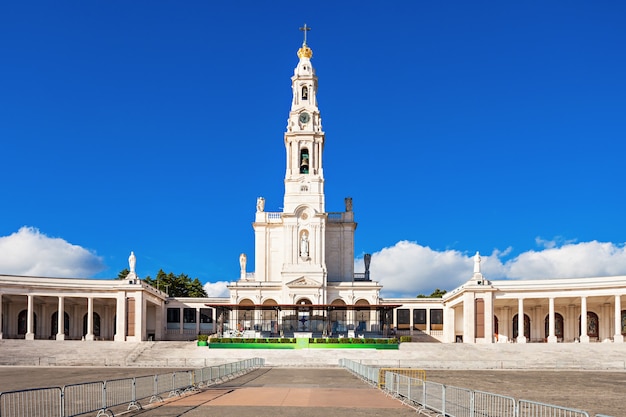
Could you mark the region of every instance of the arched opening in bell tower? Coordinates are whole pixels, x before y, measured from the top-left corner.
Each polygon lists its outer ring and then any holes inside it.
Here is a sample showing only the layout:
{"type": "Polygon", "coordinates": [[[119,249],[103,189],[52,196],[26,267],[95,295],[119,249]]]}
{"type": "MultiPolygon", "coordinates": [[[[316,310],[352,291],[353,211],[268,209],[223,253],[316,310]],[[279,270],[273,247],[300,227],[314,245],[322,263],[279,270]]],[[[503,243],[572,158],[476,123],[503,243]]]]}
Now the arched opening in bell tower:
{"type": "Polygon", "coordinates": [[[303,86],[302,88],[302,92],[301,96],[303,100],[308,100],[308,88],[307,86],[303,86]]]}
{"type": "Polygon", "coordinates": [[[309,172],[309,152],[307,148],[303,148],[300,152],[300,173],[303,174],[308,174],[309,172]]]}

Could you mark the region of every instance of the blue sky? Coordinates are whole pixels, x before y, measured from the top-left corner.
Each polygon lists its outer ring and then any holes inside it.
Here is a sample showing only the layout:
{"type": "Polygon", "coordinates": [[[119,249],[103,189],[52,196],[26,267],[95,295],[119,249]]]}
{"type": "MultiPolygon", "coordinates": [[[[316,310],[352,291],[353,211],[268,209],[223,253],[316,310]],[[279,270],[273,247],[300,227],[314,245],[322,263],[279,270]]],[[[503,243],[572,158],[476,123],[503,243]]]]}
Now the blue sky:
{"type": "Polygon", "coordinates": [[[5,2],[0,13],[0,137],[2,185],[0,212],[0,273],[108,278],[125,268],[130,250],[137,255],[137,274],[154,276],[159,269],[198,277],[214,295],[239,276],[238,254],[245,252],[253,266],[254,238],[252,227],[257,196],[264,196],[268,212],[281,210],[285,155],[283,139],[291,98],[290,80],[303,36],[297,29],[305,23],[312,27],[308,39],[319,81],[318,99],[326,134],[324,161],[327,211],[343,211],[343,197],[352,196],[358,226],[355,243],[358,270],[363,253],[373,253],[372,276],[385,286],[385,296],[428,294],[435,288],[453,289],[472,275],[471,255],[480,250],[485,275],[491,279],[550,278],[626,274],[624,165],[626,130],[626,24],[626,3],[615,1],[535,1],[522,4],[454,1],[345,2],[71,1],[43,2],[5,2]]]}

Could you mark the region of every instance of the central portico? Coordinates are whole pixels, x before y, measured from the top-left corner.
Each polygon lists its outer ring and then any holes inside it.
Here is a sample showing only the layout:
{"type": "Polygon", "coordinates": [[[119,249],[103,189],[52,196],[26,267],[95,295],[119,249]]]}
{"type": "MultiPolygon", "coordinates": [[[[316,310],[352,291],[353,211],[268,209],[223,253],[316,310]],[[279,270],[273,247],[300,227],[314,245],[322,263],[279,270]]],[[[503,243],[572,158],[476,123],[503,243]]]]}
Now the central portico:
{"type": "MultiPolygon", "coordinates": [[[[311,61],[313,52],[306,42],[306,33],[310,29],[305,25],[302,29],[305,34],[304,42],[297,52],[299,60],[291,80],[293,98],[284,135],[286,161],[283,212],[266,212],[264,197],[257,198],[255,220],[253,225],[255,240],[254,273],[247,273],[247,258],[243,253],[240,258],[241,268],[240,279],[229,286],[231,307],[238,312],[236,320],[241,321],[241,311],[245,313],[245,322],[257,330],[273,327],[265,317],[274,310],[283,312],[283,308],[272,309],[268,306],[316,306],[320,313],[340,310],[345,311],[333,326],[327,314],[323,314],[330,329],[353,329],[358,327],[362,332],[383,331],[378,312],[380,284],[369,279],[369,265],[364,265],[364,273],[354,274],[354,234],[356,227],[351,198],[345,198],[342,212],[326,212],[325,203],[323,157],[325,138],[317,97],[318,80],[311,61]],[[368,311],[357,317],[356,305],[359,311],[368,311]]],[[[305,330],[325,332],[324,325],[305,330]]],[[[289,331],[283,321],[276,317],[279,323],[273,323],[289,331]]]]}

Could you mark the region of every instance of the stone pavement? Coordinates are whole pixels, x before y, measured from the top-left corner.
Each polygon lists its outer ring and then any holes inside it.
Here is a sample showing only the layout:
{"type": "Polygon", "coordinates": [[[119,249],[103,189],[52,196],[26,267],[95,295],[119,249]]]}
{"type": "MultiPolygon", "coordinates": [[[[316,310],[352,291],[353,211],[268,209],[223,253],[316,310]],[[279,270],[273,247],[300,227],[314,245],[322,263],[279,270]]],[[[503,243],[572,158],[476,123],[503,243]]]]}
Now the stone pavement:
{"type": "MultiPolygon", "coordinates": [[[[176,416],[195,417],[215,415],[227,417],[267,417],[299,415],[317,417],[339,416],[349,417],[392,416],[396,417],[415,416],[415,411],[363,382],[342,369],[310,369],[262,368],[227,383],[204,390],[198,394],[173,399],[129,415],[151,417],[172,417],[176,416]]],[[[626,403],[623,398],[626,373],[616,372],[582,371],[454,371],[430,370],[426,372],[428,380],[452,386],[511,396],[517,400],[522,399],[584,410],[591,415],[604,414],[617,417],[626,415],[626,403]]]]}
{"type": "MultiPolygon", "coordinates": [[[[263,357],[271,370],[262,380],[260,374],[255,386],[253,381],[239,379],[231,381],[232,386],[215,387],[197,396],[180,398],[159,407],[165,416],[193,416],[193,409],[211,410],[210,415],[220,407],[218,415],[235,410],[238,416],[248,411],[247,405],[223,405],[224,401],[251,397],[263,405],[254,415],[267,411],[268,415],[286,415],[286,407],[303,415],[314,415],[310,404],[323,404],[322,399],[349,398],[352,405],[366,404],[364,400],[379,394],[343,370],[335,369],[341,357],[372,365],[426,369],[429,380],[463,388],[485,391],[523,399],[582,409],[593,415],[599,413],[615,416],[626,416],[626,401],[622,400],[626,392],[626,344],[601,343],[581,344],[547,344],[543,343],[479,345],[463,344],[407,343],[401,345],[399,351],[378,351],[361,349],[339,350],[222,350],[197,347],[193,342],[149,342],[141,343],[32,341],[2,340],[0,344],[0,364],[23,365],[51,365],[55,366],[0,367],[0,391],[58,385],[168,372],[173,368],[186,369],[225,363],[253,357],[263,357]],[[316,371],[325,366],[324,372],[337,372],[330,380],[316,371]],[[341,381],[340,374],[353,379],[338,386],[333,385],[334,380],[341,381]],[[321,391],[325,388],[352,390],[359,387],[361,391],[353,392],[321,391]],[[304,375],[311,370],[310,378],[299,382],[294,375],[304,375]],[[211,398],[211,390],[222,390],[226,387],[228,392],[220,391],[219,397],[211,398]],[[293,389],[281,403],[276,402],[287,389],[293,389]],[[183,405],[185,401],[196,401],[191,405],[183,405]],[[288,403],[293,399],[298,399],[298,403],[288,403]],[[355,399],[351,394],[362,394],[355,399]],[[234,397],[242,392],[244,397],[234,397]],[[306,403],[307,398],[316,400],[306,403]]],[[[374,409],[370,412],[356,406],[351,408],[339,408],[354,415],[398,415],[398,409],[374,409]]],[[[325,416],[330,415],[326,406],[325,416]]]]}
{"type": "Polygon", "coordinates": [[[333,416],[352,417],[372,417],[385,416],[404,417],[415,416],[415,411],[377,389],[366,384],[343,369],[292,369],[262,368],[223,384],[204,390],[200,393],[166,401],[151,408],[131,413],[130,416],[158,417],[200,417],[211,416],[234,417],[265,417],[288,416],[327,417],[333,416]]]}

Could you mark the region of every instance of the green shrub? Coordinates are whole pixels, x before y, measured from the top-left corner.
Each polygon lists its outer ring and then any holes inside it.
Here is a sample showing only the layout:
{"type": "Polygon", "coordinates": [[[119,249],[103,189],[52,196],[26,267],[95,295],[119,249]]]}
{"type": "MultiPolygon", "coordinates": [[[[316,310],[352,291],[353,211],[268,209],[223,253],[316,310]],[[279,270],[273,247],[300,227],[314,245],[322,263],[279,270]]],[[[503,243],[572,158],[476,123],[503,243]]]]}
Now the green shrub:
{"type": "Polygon", "coordinates": [[[412,337],[410,336],[401,336],[400,338],[400,342],[402,343],[407,342],[412,342],[412,337]]]}
{"type": "Polygon", "coordinates": [[[350,343],[355,344],[363,344],[365,343],[365,339],[359,338],[352,338],[351,340],[350,338],[350,343]]]}
{"type": "Polygon", "coordinates": [[[208,335],[204,334],[199,334],[197,338],[197,341],[208,341],[208,335]]]}
{"type": "Polygon", "coordinates": [[[392,338],[388,339],[388,344],[398,344],[398,339],[396,338],[392,338]]]}
{"type": "Polygon", "coordinates": [[[257,338],[256,340],[255,338],[255,343],[265,343],[268,341],[264,338],[257,338]]]}
{"type": "Polygon", "coordinates": [[[388,344],[388,340],[391,340],[389,339],[382,339],[378,338],[380,339],[375,339],[375,343],[378,344],[388,344]]]}
{"type": "Polygon", "coordinates": [[[364,343],[368,344],[372,344],[376,343],[376,339],[370,338],[365,338],[364,341],[364,343]]]}
{"type": "Polygon", "coordinates": [[[280,340],[280,343],[294,343],[293,340],[295,339],[289,338],[283,338],[278,340],[280,340]]]}

